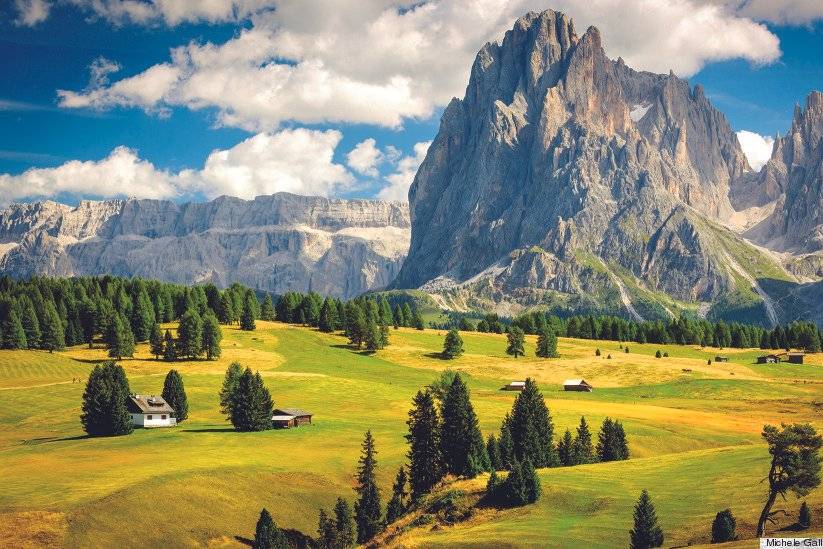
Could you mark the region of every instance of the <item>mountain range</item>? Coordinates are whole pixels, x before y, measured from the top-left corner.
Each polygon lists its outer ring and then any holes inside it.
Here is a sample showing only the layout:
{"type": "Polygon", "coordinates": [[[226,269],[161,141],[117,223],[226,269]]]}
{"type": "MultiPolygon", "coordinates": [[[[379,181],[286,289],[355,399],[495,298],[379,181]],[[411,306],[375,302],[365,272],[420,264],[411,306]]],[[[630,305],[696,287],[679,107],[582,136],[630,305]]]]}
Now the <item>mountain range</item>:
{"type": "Polygon", "coordinates": [[[731,125],[701,89],[675,76],[638,71],[606,56],[597,27],[578,35],[571,20],[561,12],[548,11],[521,16],[500,43],[487,43],[477,54],[464,98],[452,100],[409,192],[409,204],[303,197],[282,193],[246,201],[225,196],[207,203],[178,204],[158,200],[83,201],[76,208],[49,202],[12,205],[0,214],[0,270],[15,276],[115,273],[183,282],[243,283],[266,291],[309,290],[346,297],[381,288],[424,290],[440,307],[459,311],[494,310],[508,315],[534,307],[564,311],[608,312],[640,319],[665,318],[682,313],[771,324],[802,318],[823,322],[823,93],[814,92],[796,109],[790,131],[776,139],[770,161],[758,172],[751,169],[731,125]]]}

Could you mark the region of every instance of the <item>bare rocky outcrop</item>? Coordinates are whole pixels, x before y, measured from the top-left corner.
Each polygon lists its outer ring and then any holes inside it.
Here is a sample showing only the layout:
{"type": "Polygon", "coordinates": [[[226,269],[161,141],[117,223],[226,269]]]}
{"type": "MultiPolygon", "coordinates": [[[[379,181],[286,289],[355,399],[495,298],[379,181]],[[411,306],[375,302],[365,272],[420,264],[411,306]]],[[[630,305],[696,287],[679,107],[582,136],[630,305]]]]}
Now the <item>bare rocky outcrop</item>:
{"type": "Polygon", "coordinates": [[[405,204],[377,201],[337,200],[280,193],[248,201],[225,196],[206,203],[177,204],[160,200],[82,201],[76,208],[51,202],[13,205],[0,213],[0,271],[19,277],[41,274],[66,276],[100,274],[136,275],[183,283],[210,281],[222,286],[238,281],[255,288],[273,292],[314,290],[329,295],[348,297],[386,286],[396,274],[408,248],[409,220],[405,204]]]}
{"type": "MultiPolygon", "coordinates": [[[[486,44],[477,55],[464,99],[453,99],[443,114],[439,130],[409,192],[412,231],[410,251],[394,287],[444,289],[476,285],[477,291],[521,296],[523,302],[559,305],[572,298],[585,308],[626,309],[626,314],[641,314],[627,299],[655,300],[655,293],[686,302],[714,301],[735,289],[735,276],[723,258],[745,244],[721,227],[735,213],[729,198],[730,184],[751,172],[738,141],[723,114],[713,107],[700,86],[693,88],[673,74],[661,75],[632,70],[620,59],[613,61],[604,54],[599,31],[594,26],[578,37],[571,20],[560,12],[531,13],[519,19],[499,44],[486,44]]],[[[655,311],[645,310],[658,317],[669,314],[663,298],[655,311]]]]}

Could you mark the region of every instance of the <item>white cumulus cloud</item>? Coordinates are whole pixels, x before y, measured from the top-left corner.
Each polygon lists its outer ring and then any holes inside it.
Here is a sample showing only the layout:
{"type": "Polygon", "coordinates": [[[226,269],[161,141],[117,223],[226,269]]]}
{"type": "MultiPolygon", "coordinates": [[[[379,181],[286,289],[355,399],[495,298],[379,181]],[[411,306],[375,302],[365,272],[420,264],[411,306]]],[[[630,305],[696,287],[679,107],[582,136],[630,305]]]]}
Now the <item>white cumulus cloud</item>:
{"type": "Polygon", "coordinates": [[[333,154],[342,136],[337,130],[322,131],[298,128],[254,135],[227,150],[215,150],[209,155],[201,169],[188,169],[175,173],[155,167],[151,162],[140,158],[134,150],[118,146],[104,159],[93,161],[72,160],[54,168],[33,168],[18,175],[0,174],[0,194],[5,202],[24,199],[47,198],[65,194],[106,198],[128,196],[143,198],[177,198],[200,194],[210,199],[224,194],[248,199],[260,195],[284,191],[307,195],[329,196],[343,190],[355,180],[343,165],[333,162],[333,154]]]}
{"type": "Polygon", "coordinates": [[[384,157],[383,153],[376,147],[376,140],[373,138],[368,138],[357,144],[347,155],[347,165],[352,169],[358,173],[369,176],[374,177],[378,175],[377,167],[383,161],[384,157]]]}
{"type": "MultiPolygon", "coordinates": [[[[546,9],[546,0],[434,0],[415,2],[408,0],[279,0],[272,2],[216,2],[225,8],[231,3],[233,17],[250,17],[250,26],[222,44],[195,42],[173,49],[169,60],[116,82],[79,91],[61,90],[59,96],[62,107],[107,109],[115,106],[136,107],[165,114],[170,107],[215,108],[220,124],[256,131],[271,131],[286,121],[305,123],[342,122],[398,127],[407,118],[424,118],[455,96],[462,96],[475,54],[486,41],[499,40],[517,17],[530,10],[546,9]]],[[[780,57],[779,39],[761,24],[743,16],[727,4],[703,3],[698,0],[555,0],[551,6],[574,16],[579,33],[592,23],[600,28],[607,53],[637,68],[689,76],[709,62],[737,58],[765,64],[780,57]]],[[[154,8],[176,5],[190,15],[162,15],[165,21],[187,20],[195,14],[174,1],[130,2],[154,8]]],[[[94,5],[111,5],[106,0],[88,0],[94,5]]],[[[191,3],[203,9],[208,0],[191,3]]],[[[225,12],[216,9],[207,19],[225,12]]]]}
{"type": "Polygon", "coordinates": [[[15,0],[14,4],[18,15],[14,22],[19,26],[25,26],[32,27],[46,20],[50,15],[51,4],[45,0],[15,0]]]}
{"type": "Polygon", "coordinates": [[[737,136],[743,151],[747,158],[750,165],[755,171],[759,171],[768,161],[771,156],[774,144],[774,137],[764,136],[750,131],[742,130],[737,132],[737,136]]]}
{"type": "Polygon", "coordinates": [[[387,184],[377,194],[378,199],[408,202],[408,192],[420,165],[424,160],[429,147],[432,141],[418,142],[414,147],[414,154],[398,158],[393,172],[386,177],[387,184]]]}

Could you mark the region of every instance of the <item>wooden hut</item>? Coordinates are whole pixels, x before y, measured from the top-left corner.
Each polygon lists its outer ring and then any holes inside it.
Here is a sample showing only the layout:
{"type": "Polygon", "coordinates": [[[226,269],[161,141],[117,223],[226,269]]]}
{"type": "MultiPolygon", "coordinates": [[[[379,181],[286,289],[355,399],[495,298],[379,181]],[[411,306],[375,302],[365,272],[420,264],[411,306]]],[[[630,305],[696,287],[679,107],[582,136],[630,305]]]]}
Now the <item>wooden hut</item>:
{"type": "Polygon", "coordinates": [[[780,356],[775,354],[768,354],[766,355],[762,355],[757,358],[757,364],[773,364],[781,362],[780,356]]]}
{"type": "Polygon", "coordinates": [[[524,391],[526,382],[524,381],[513,381],[508,384],[502,388],[502,390],[513,391],[524,391]]]}
{"type": "Polygon", "coordinates": [[[563,382],[564,391],[577,391],[590,392],[593,390],[593,386],[592,386],[583,379],[570,379],[563,382]]]}
{"type": "Polygon", "coordinates": [[[285,428],[298,427],[304,425],[311,425],[313,415],[309,412],[299,409],[285,408],[287,409],[274,409],[272,413],[272,425],[277,428],[285,428]]]}
{"type": "Polygon", "coordinates": [[[719,355],[715,357],[715,362],[729,362],[729,358],[726,356],[719,355]]]}
{"type": "Polygon", "coordinates": [[[803,364],[804,362],[805,353],[801,352],[788,352],[787,355],[787,359],[789,363],[796,364],[803,364]]]}

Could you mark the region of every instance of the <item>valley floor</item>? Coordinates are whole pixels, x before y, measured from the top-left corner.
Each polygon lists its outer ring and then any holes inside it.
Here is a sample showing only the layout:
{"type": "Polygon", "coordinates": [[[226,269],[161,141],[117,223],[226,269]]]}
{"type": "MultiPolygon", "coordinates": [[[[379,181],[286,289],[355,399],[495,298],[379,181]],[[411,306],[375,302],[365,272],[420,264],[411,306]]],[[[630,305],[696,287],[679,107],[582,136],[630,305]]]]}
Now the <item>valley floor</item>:
{"type": "MultiPolygon", "coordinates": [[[[764,423],[809,422],[823,430],[823,355],[808,356],[806,365],[754,365],[758,350],[725,350],[729,363],[706,364],[720,351],[692,347],[630,344],[628,355],[617,342],[560,339],[561,359],[535,359],[533,338],[527,342],[527,358],[506,357],[504,335],[464,334],[466,354],[451,363],[438,359],[444,331],[392,330],[391,346],[373,355],[349,350],[343,337],[261,320],[255,333],[224,327],[223,356],[217,361],[181,361],[173,364],[152,360],[144,344],[133,359],[122,360],[134,392],[160,394],[165,373],[172,367],[181,372],[189,398],[191,418],[174,429],[138,430],[126,437],[86,438],[79,423],[81,398],[89,369],[106,355],[104,348],[75,347],[60,353],[0,350],[0,546],[140,547],[240,546],[240,538],[250,538],[261,507],[268,507],[278,525],[315,535],[318,507],[331,507],[338,495],[353,500],[353,475],[364,431],[371,428],[378,448],[379,480],[386,501],[396,469],[405,461],[406,418],[414,393],[448,367],[468,373],[472,399],[485,435],[497,431],[516,394],[499,390],[504,384],[530,376],[538,380],[555,421],[555,437],[576,426],[583,414],[595,431],[605,416],[621,419],[628,434],[632,460],[540,471],[544,494],[536,505],[511,511],[483,512],[456,526],[422,526],[399,532],[390,543],[410,547],[559,547],[585,543],[589,547],[627,546],[633,505],[643,487],[650,491],[669,546],[708,543],[710,523],[716,512],[729,507],[735,513],[741,538],[751,538],[764,497],[768,455],[759,435],[764,423]],[[297,407],[315,412],[313,427],[255,433],[235,433],[219,413],[218,393],[227,364],[236,360],[261,372],[277,407],[297,407]],[[562,380],[581,377],[596,386],[593,393],[564,393],[562,380]],[[656,349],[669,352],[670,358],[654,359],[656,349]]],[[[812,532],[823,532],[823,492],[822,488],[807,497],[814,519],[812,532]]],[[[487,477],[455,483],[469,493],[482,491],[487,477]]],[[[794,515],[779,526],[793,523],[800,502],[792,496],[780,505],[794,515]]]]}

